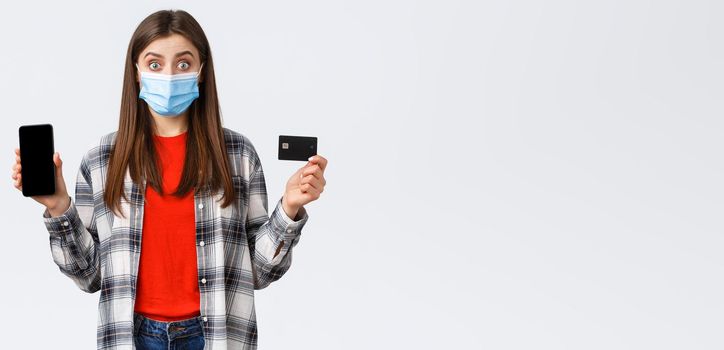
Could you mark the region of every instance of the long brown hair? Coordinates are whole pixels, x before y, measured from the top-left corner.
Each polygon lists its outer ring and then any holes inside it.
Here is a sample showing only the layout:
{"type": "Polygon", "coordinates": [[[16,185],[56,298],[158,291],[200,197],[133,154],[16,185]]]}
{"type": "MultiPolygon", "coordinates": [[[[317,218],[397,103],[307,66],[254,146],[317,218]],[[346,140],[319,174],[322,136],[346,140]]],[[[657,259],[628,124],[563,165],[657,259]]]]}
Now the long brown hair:
{"type": "Polygon", "coordinates": [[[139,98],[140,89],[136,80],[135,63],[143,50],[155,39],[173,34],[181,34],[195,45],[204,64],[199,85],[199,96],[188,108],[189,118],[185,162],[180,182],[173,195],[181,197],[193,189],[197,192],[205,187],[215,190],[223,187],[223,208],[235,202],[236,196],[227,155],[215,81],[213,61],[208,41],[199,23],[187,12],[180,10],[161,10],[148,16],[139,24],[130,41],[127,52],[121,102],[119,126],[109,160],[108,172],[105,186],[104,201],[107,207],[114,211],[120,212],[120,198],[128,199],[124,190],[124,179],[127,168],[134,183],[140,184],[142,179],[147,179],[147,185],[162,194],[161,181],[153,139],[153,120],[145,101],[139,98]]]}

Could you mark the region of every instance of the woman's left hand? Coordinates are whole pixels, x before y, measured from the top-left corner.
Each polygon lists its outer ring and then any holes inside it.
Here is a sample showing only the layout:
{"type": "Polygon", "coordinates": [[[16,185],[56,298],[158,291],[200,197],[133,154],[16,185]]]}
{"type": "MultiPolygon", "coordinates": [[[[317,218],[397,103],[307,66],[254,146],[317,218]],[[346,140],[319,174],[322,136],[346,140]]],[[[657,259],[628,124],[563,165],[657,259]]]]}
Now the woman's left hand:
{"type": "Polygon", "coordinates": [[[327,159],[319,155],[313,155],[307,164],[295,172],[287,182],[285,192],[282,201],[283,208],[288,216],[294,219],[302,206],[310,202],[318,199],[323,191],[326,184],[324,174],[327,164],[327,159]]]}

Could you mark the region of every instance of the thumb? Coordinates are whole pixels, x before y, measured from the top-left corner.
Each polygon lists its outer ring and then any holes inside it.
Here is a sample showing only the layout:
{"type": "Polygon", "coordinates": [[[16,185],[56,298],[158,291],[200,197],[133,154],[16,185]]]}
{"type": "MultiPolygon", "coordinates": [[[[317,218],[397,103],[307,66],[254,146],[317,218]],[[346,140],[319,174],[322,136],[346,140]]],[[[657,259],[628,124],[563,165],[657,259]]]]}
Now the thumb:
{"type": "Polygon", "coordinates": [[[62,176],[62,161],[58,152],[55,152],[53,156],[53,161],[55,165],[56,169],[56,174],[62,176]]]}

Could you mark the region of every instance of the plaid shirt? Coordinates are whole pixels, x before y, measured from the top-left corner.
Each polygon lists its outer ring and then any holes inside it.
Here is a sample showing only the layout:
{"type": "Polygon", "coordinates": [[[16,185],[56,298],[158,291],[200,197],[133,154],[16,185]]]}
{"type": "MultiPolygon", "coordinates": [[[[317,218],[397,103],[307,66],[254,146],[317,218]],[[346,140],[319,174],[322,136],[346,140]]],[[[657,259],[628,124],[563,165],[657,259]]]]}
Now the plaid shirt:
{"type": "MultiPolygon", "coordinates": [[[[231,205],[226,208],[220,206],[221,191],[212,194],[208,186],[195,194],[196,244],[200,305],[206,349],[257,349],[257,331],[253,290],[264,288],[281,277],[290,267],[292,260],[292,248],[298,243],[302,229],[308,218],[306,210],[302,207],[294,220],[286,215],[279,200],[269,218],[266,187],[262,165],[253,145],[245,135],[224,128],[224,136],[239,207],[231,205]],[[273,257],[280,244],[284,244],[278,255],[273,257]]],[[[100,289],[97,330],[97,349],[133,349],[134,309],[143,225],[145,182],[140,185],[133,183],[127,170],[124,187],[130,201],[121,199],[121,207],[127,218],[113,214],[104,204],[103,198],[109,155],[117,133],[113,132],[102,137],[100,143],[85,154],[78,171],[75,196],[66,212],[51,218],[46,208],[43,218],[49,234],[52,257],[62,273],[67,276],[82,290],[92,294],[100,289]]]]}

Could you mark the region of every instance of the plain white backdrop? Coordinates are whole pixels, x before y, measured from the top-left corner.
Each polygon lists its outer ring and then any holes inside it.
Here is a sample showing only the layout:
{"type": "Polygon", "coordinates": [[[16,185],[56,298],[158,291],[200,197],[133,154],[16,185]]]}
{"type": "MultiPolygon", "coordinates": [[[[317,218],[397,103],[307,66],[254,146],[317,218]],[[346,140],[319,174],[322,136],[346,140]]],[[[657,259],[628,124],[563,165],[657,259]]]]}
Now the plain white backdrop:
{"type": "Polygon", "coordinates": [[[131,34],[141,20],[158,9],[186,9],[202,24],[212,46],[225,126],[249,136],[261,155],[271,204],[281,196],[288,177],[304,163],[276,160],[277,137],[281,134],[318,136],[320,154],[329,159],[323,196],[306,207],[310,216],[294,255],[292,267],[282,279],[256,294],[260,349],[722,349],[724,321],[724,163],[721,156],[724,143],[724,3],[717,1],[532,1],[375,1],[311,1],[13,2],[0,4],[0,99],[1,103],[0,162],[6,166],[0,212],[3,228],[0,293],[2,347],[6,349],[95,349],[98,294],[84,294],[53,265],[40,205],[15,190],[10,177],[19,125],[48,122],[55,127],[55,147],[64,160],[64,174],[71,192],[82,154],[117,127],[124,57],[131,34]]]}

